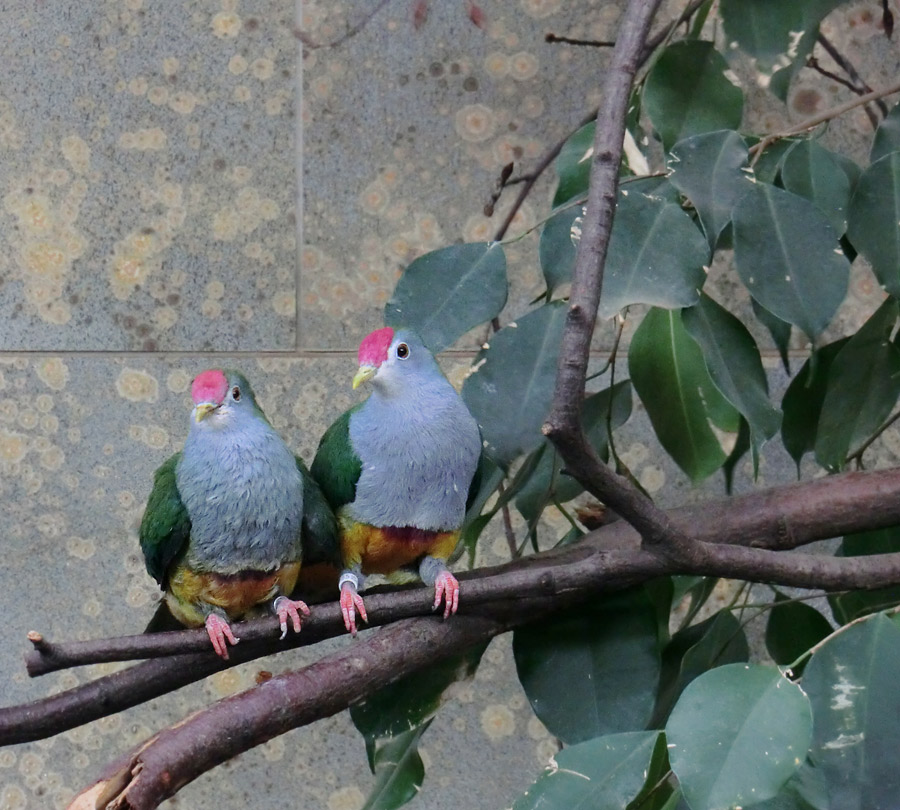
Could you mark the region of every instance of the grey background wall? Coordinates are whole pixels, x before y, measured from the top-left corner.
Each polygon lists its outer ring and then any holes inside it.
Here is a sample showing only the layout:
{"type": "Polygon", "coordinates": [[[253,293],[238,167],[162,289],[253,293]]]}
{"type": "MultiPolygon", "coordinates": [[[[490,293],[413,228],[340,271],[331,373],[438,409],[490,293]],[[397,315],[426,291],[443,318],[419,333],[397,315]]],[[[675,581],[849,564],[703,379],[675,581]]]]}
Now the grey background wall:
{"type": "MultiPolygon", "coordinates": [[[[357,398],[350,389],[357,343],[379,320],[401,267],[423,252],[456,240],[488,240],[498,224],[482,214],[500,167],[512,159],[523,167],[569,131],[596,100],[603,54],[544,44],[546,31],[599,39],[613,37],[622,2],[565,3],[561,0],[483,0],[484,29],[470,22],[465,3],[431,0],[423,25],[414,26],[412,0],[392,0],[356,31],[375,2],[260,0],[41,2],[0,2],[4,80],[0,86],[0,499],[3,611],[0,674],[7,705],[40,698],[114,670],[115,664],[28,680],[20,660],[30,628],[58,640],[138,633],[151,615],[158,590],[143,568],[136,533],[155,467],[180,446],[187,429],[190,379],[207,366],[238,366],[248,374],[273,422],[308,461],[324,428],[357,398]]],[[[496,640],[473,682],[457,687],[421,746],[429,771],[419,807],[507,807],[537,774],[557,745],[531,713],[515,678],[508,639],[496,640]]],[[[41,742],[0,749],[0,809],[63,807],[113,756],[202,705],[253,685],[257,671],[298,667],[349,639],[240,667],[153,702],[41,742]]],[[[371,786],[362,743],[344,714],[272,741],[189,785],[171,805],[194,808],[301,807],[355,810],[371,786]]],[[[849,3],[828,20],[829,33],[875,87],[897,74],[898,50],[879,31],[877,2],[849,3]]],[[[641,482],[673,504],[722,491],[718,480],[696,491],[663,456],[639,412],[621,444],[641,482]]],[[[769,130],[829,106],[847,93],[837,85],[804,72],[786,108],[755,87],[750,66],[738,64],[757,127],[769,130]]],[[[541,288],[534,235],[508,248],[512,291],[507,317],[520,313],[541,288]]],[[[843,319],[862,319],[881,295],[867,269],[858,262],[843,319]]],[[[835,125],[827,136],[863,160],[871,134],[860,112],[835,125]]],[[[519,213],[512,234],[544,216],[553,184],[548,174],[519,213]]],[[[779,446],[771,446],[764,462],[762,484],[787,480],[794,474],[779,446]]],[[[441,361],[452,380],[460,382],[478,335],[471,335],[441,361]]],[[[489,536],[478,562],[501,562],[506,541],[489,536]]],[[[879,464],[898,463],[900,438],[891,433],[879,451],[879,464]]],[[[785,385],[773,352],[767,353],[774,388],[785,385]]],[[[723,294],[735,296],[724,267],[714,271],[723,294]]],[[[679,5],[669,3],[659,19],[670,18],[679,5]]]]}

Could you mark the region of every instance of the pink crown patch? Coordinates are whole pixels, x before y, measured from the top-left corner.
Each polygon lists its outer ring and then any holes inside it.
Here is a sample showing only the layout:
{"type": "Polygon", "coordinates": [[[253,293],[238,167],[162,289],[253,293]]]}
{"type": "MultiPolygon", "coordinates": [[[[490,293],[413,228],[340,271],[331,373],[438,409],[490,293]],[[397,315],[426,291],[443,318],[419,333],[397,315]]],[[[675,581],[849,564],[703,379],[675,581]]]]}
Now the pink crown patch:
{"type": "Polygon", "coordinates": [[[394,337],[394,330],[390,327],[385,327],[374,331],[364,338],[359,347],[358,356],[359,365],[380,366],[383,361],[387,359],[388,351],[394,337]]]}
{"type": "Polygon", "coordinates": [[[204,402],[222,403],[229,385],[223,372],[218,369],[209,369],[200,374],[192,381],[191,392],[193,403],[198,404],[204,402]]]}

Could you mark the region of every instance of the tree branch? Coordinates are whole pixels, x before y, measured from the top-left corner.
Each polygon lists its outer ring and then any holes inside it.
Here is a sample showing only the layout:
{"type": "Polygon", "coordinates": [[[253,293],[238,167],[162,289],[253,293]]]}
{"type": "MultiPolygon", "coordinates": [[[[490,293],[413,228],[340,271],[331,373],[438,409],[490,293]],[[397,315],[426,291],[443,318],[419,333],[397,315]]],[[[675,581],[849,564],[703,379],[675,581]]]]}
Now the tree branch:
{"type": "MultiPolygon", "coordinates": [[[[495,619],[525,608],[533,599],[549,599],[557,608],[667,574],[686,573],[740,577],[756,581],[812,588],[871,588],[900,582],[900,555],[876,555],[860,558],[831,558],[823,555],[774,553],[836,535],[900,524],[900,469],[871,472],[855,472],[672,511],[667,517],[678,530],[688,527],[707,555],[695,566],[676,564],[654,550],[641,550],[639,534],[622,520],[590,533],[582,541],[498,566],[462,574],[460,614],[495,619]]],[[[147,661],[59,694],[27,704],[0,709],[0,746],[47,737],[154,698],[226,668],[279,650],[343,632],[336,605],[314,607],[315,614],[300,635],[278,643],[274,619],[241,624],[240,634],[245,640],[231,650],[231,660],[225,663],[209,650],[208,640],[191,631],[169,634],[183,651],[193,649],[192,637],[203,651],[147,661]],[[249,642],[251,627],[265,628],[266,640],[249,642]]],[[[372,624],[430,612],[430,599],[424,588],[366,596],[372,624]]],[[[59,650],[70,649],[77,659],[80,645],[51,645],[59,650]]],[[[156,651],[165,655],[176,646],[156,651]]],[[[119,640],[104,642],[114,648],[119,640]]]]}
{"type": "Polygon", "coordinates": [[[575,265],[566,323],[561,343],[554,400],[543,431],[559,450],[568,471],[591,492],[637,528],[645,543],[651,546],[665,544],[665,553],[676,555],[683,562],[700,563],[704,551],[671,525],[663,512],[627,480],[617,475],[602,462],[584,434],[581,422],[581,412],[590,347],[602,287],[603,271],[616,205],[619,168],[622,156],[626,112],[632,85],[653,16],[660,0],[632,0],[626,10],[603,88],[603,102],[598,112],[591,164],[589,195],[575,265]]]}
{"type": "Polygon", "coordinates": [[[403,622],[295,672],[279,675],[252,689],[223,700],[160,733],[108,768],[97,783],[80,794],[69,808],[105,807],[138,810],[154,808],[196,777],[227,760],[286,731],[332,715],[399,678],[474,645],[483,643],[515,623],[474,617],[460,617],[446,624],[431,618],[403,622]]]}
{"type": "MultiPolygon", "coordinates": [[[[873,88],[863,79],[854,66],[825,35],[819,32],[816,41],[829,55],[836,64],[845,72],[856,88],[854,91],[860,94],[873,92],[873,88]]],[[[876,104],[884,117],[888,116],[888,108],[882,99],[877,99],[876,104]]],[[[874,125],[877,126],[877,118],[874,125]]]]}
{"type": "Polygon", "coordinates": [[[806,132],[821,124],[840,116],[858,107],[896,93],[900,92],[900,80],[885,88],[868,93],[817,114],[778,133],[767,135],[748,149],[749,154],[754,156],[750,166],[755,164],[764,150],[773,143],[781,139],[806,132]]]}
{"type": "MultiPolygon", "coordinates": [[[[526,175],[504,184],[504,188],[514,182],[522,182],[522,187],[494,236],[494,241],[502,241],[508,230],[516,214],[540,177],[559,155],[565,144],[576,131],[597,118],[598,109],[593,109],[581,120],[574,129],[540,156],[534,169],[526,175]]],[[[641,67],[655,50],[664,42],[681,23],[695,13],[706,0],[691,0],[679,16],[646,41],[641,50],[637,62],[637,68],[641,67]]],[[[493,212],[493,208],[499,198],[499,193],[495,198],[492,194],[489,217],[493,212]]],[[[560,37],[553,41],[564,41],[560,37]]],[[[615,47],[615,41],[608,44],[615,47]]]]}
{"type": "MultiPolygon", "coordinates": [[[[217,703],[156,736],[106,770],[98,783],[81,794],[78,800],[106,807],[153,808],[205,771],[285,731],[331,715],[399,679],[502,633],[603,592],[677,570],[676,564],[647,548],[600,550],[597,531],[588,542],[509,564],[481,582],[504,580],[496,601],[468,606],[469,612],[444,623],[433,617],[403,621],[297,671],[281,675],[243,693],[217,703]]],[[[787,585],[833,589],[877,587],[900,582],[900,553],[851,558],[781,552],[744,546],[719,544],[711,547],[705,565],[679,572],[717,576],[726,575],[787,585]]],[[[768,502],[790,505],[803,501],[792,516],[807,515],[811,524],[801,529],[824,528],[828,521],[816,513],[818,504],[839,524],[858,528],[875,516],[876,521],[900,519],[900,470],[871,474],[856,473],[790,488],[791,492],[767,493],[768,502]],[[865,507],[876,503],[873,514],[865,507]]],[[[767,538],[772,545],[784,544],[784,515],[769,514],[757,523],[768,523],[775,536],[767,538]]],[[[738,510],[739,516],[728,528],[732,531],[749,522],[760,499],[749,495],[738,510]]],[[[707,517],[700,536],[709,536],[722,528],[715,514],[707,517]]]]}

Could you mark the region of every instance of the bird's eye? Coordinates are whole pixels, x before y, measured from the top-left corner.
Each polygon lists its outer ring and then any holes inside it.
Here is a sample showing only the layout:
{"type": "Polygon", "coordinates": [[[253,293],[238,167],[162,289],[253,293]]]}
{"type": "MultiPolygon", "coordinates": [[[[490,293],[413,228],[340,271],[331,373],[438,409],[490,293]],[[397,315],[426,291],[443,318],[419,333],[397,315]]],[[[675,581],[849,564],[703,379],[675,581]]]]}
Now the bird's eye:
{"type": "Polygon", "coordinates": [[[405,359],[409,357],[410,351],[408,345],[405,343],[400,343],[396,348],[396,356],[400,359],[405,359]]]}
{"type": "Polygon", "coordinates": [[[234,401],[239,401],[241,397],[241,392],[238,386],[234,386],[231,392],[234,401]]]}

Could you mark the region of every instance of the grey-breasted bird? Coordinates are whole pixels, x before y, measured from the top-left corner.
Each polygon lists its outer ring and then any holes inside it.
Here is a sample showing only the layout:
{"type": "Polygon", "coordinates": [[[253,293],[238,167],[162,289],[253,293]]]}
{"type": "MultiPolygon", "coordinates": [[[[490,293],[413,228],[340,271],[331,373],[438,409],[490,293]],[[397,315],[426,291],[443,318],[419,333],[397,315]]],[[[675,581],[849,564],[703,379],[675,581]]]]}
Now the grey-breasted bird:
{"type": "Polygon", "coordinates": [[[291,599],[304,557],[304,543],[324,548],[337,544],[335,517],[302,461],[296,457],[265,417],[246,378],[237,371],[210,369],[195,377],[190,390],[194,404],[189,432],[183,450],[169,458],[157,471],[139,532],[147,569],[165,591],[164,601],[175,618],[185,626],[205,626],[216,653],[228,659],[227,643],[237,643],[229,622],[268,606],[280,619],[283,639],[289,619],[295,632],[301,630],[301,615],[310,613],[304,602],[291,599]]]}
{"type": "Polygon", "coordinates": [[[419,337],[411,330],[386,327],[370,333],[358,347],[359,368],[353,380],[353,388],[370,380],[373,390],[367,400],[344,413],[324,434],[310,470],[338,517],[343,570],[340,580],[340,599],[345,625],[350,632],[356,634],[356,611],[366,621],[364,601],[358,593],[366,574],[380,573],[399,583],[418,577],[435,588],[434,608],[444,602],[444,618],[457,611],[459,585],[446,563],[458,543],[470,491],[478,490],[474,480],[481,456],[482,445],[478,425],[419,337]]]}

